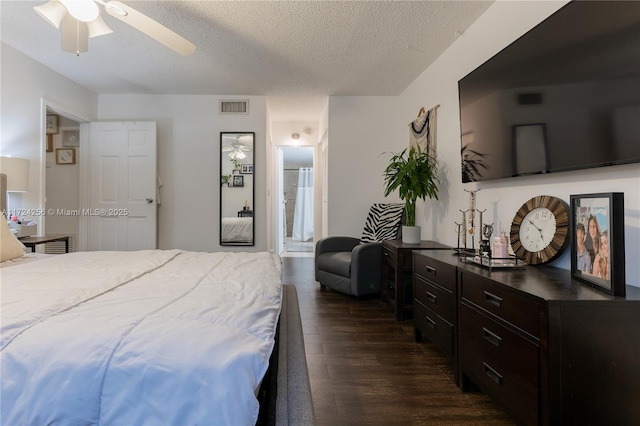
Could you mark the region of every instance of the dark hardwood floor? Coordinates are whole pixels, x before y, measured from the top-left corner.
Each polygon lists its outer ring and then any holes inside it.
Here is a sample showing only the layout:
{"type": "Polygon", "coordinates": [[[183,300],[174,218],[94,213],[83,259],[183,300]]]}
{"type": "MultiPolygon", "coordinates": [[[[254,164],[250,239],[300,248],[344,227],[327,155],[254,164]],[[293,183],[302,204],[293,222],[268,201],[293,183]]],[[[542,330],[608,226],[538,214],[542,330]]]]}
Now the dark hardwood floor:
{"type": "Polygon", "coordinates": [[[452,363],[428,342],[415,343],[412,320],[395,322],[390,306],[377,297],[355,298],[328,290],[321,291],[314,278],[313,258],[283,258],[283,283],[294,284],[298,290],[312,394],[317,425],[509,425],[514,424],[500,408],[483,393],[464,393],[454,384],[452,363]]]}

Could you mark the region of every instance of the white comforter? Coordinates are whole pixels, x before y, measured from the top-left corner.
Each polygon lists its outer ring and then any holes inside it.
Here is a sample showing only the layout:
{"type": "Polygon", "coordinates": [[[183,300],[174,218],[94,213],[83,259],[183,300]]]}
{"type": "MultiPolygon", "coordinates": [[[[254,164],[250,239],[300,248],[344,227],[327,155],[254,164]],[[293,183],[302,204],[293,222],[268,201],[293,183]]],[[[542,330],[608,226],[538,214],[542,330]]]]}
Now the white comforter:
{"type": "Polygon", "coordinates": [[[222,242],[249,242],[253,240],[253,217],[223,217],[221,222],[222,224],[222,242]]]}
{"type": "Polygon", "coordinates": [[[1,388],[0,425],[39,425],[52,424],[75,425],[244,425],[255,424],[259,406],[254,394],[266,371],[272,350],[281,301],[280,264],[277,257],[267,253],[198,253],[174,250],[164,251],[71,253],[1,270],[1,331],[0,338],[1,388]]]}

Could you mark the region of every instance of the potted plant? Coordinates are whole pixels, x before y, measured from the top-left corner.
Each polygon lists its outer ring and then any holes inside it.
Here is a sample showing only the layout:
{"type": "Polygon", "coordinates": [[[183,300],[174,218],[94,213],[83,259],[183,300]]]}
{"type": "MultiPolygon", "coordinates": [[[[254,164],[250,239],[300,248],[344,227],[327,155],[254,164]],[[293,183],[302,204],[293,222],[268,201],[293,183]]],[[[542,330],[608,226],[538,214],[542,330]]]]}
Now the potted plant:
{"type": "Polygon", "coordinates": [[[410,244],[418,244],[421,239],[421,228],[416,225],[415,211],[417,198],[423,200],[427,198],[438,199],[438,191],[437,160],[427,152],[423,152],[419,147],[412,147],[392,156],[389,164],[384,171],[384,175],[386,186],[385,197],[398,188],[400,198],[405,201],[406,223],[402,230],[402,242],[410,244]]]}

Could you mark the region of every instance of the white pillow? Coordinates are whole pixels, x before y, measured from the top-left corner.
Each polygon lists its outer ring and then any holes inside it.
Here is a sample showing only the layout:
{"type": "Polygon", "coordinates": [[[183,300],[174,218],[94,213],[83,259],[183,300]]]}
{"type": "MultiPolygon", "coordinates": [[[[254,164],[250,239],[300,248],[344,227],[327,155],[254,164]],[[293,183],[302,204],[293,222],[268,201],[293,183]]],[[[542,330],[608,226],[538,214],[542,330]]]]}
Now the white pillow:
{"type": "Polygon", "coordinates": [[[4,214],[0,214],[0,262],[21,257],[24,255],[24,246],[11,232],[9,228],[4,214]]]}

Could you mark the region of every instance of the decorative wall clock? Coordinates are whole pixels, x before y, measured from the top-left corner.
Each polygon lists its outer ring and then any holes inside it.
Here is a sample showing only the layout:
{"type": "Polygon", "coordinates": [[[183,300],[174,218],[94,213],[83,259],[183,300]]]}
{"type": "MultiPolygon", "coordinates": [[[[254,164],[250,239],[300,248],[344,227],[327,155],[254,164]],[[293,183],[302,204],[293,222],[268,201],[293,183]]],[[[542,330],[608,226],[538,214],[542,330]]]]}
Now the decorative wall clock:
{"type": "Polygon", "coordinates": [[[522,205],[516,214],[512,222],[510,234],[510,242],[515,255],[531,265],[548,263],[560,256],[569,244],[569,220],[568,205],[562,200],[555,197],[543,195],[532,198],[522,205]]]}

